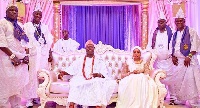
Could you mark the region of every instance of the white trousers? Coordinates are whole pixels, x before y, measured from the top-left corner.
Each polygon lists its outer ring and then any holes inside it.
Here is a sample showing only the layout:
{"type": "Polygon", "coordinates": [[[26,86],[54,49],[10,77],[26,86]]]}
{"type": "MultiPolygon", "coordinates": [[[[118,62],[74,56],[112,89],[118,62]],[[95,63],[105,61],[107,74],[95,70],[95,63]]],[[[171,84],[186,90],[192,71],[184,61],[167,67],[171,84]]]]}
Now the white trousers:
{"type": "Polygon", "coordinates": [[[11,106],[11,108],[20,108],[21,104],[21,99],[18,95],[14,95],[8,98],[10,99],[4,104],[2,104],[1,103],[0,108],[9,108],[9,103],[11,106]]]}

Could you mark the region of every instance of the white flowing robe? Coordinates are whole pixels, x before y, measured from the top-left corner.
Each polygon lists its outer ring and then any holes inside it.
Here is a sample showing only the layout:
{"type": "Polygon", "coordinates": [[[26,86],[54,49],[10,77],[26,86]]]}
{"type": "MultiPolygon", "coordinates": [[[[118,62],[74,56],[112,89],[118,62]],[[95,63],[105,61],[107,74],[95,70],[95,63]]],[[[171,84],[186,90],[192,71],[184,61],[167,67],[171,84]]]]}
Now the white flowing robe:
{"type": "Polygon", "coordinates": [[[66,53],[72,51],[78,50],[78,49],[80,45],[79,43],[74,40],[70,38],[68,40],[60,39],[54,44],[53,51],[61,54],[66,53]]]}
{"type": "MultiPolygon", "coordinates": [[[[115,80],[110,79],[108,76],[108,71],[106,66],[103,60],[96,57],[95,56],[94,62],[93,73],[100,73],[106,78],[95,78],[88,80],[86,80],[83,76],[82,68],[83,68],[84,57],[80,57],[80,58],[73,62],[70,66],[70,67],[65,70],[67,72],[71,75],[73,75],[72,79],[70,81],[70,87],[68,99],[68,102],[73,102],[81,105],[88,106],[106,106],[110,100],[111,97],[117,84],[115,80]]],[[[87,56],[85,64],[85,74],[87,78],[89,78],[91,73],[92,67],[92,58],[88,58],[87,56]]]]}
{"type": "Polygon", "coordinates": [[[173,64],[171,57],[172,50],[172,46],[170,42],[169,46],[169,50],[168,47],[168,38],[167,31],[164,31],[162,34],[158,29],[157,37],[156,35],[156,40],[154,49],[150,49],[152,50],[151,52],[157,56],[156,60],[154,64],[154,67],[157,69],[161,69],[165,70],[167,75],[165,79],[164,78],[163,82],[168,85],[169,84],[172,82],[173,82],[171,78],[171,77],[173,74],[172,68],[173,64]]]}
{"type": "Polygon", "coordinates": [[[35,28],[32,23],[33,22],[29,22],[24,24],[24,30],[28,37],[29,37],[30,43],[30,47],[31,47],[29,51],[30,55],[29,60],[29,74],[30,72],[29,80],[30,78],[29,83],[24,90],[24,94],[23,92],[24,98],[30,99],[31,98],[37,98],[38,79],[38,70],[43,69],[49,69],[48,59],[49,57],[49,51],[51,47],[53,40],[53,38],[49,30],[47,25],[41,24],[41,31],[44,35],[47,44],[46,44],[43,46],[41,46],[37,40],[36,40],[34,36],[35,28]]]}
{"type": "MultiPolygon", "coordinates": [[[[174,79],[173,83],[172,83],[174,90],[174,92],[178,100],[192,100],[200,95],[200,68],[197,57],[197,54],[192,57],[190,66],[189,67],[185,67],[184,65],[185,55],[184,57],[180,51],[180,45],[183,32],[183,31],[177,33],[176,45],[175,46],[175,51],[174,55],[178,58],[178,66],[173,65],[173,75],[172,79],[174,79]]],[[[197,34],[193,29],[189,28],[190,37],[191,45],[191,50],[189,51],[196,51],[197,53],[200,52],[200,40],[197,34]]]]}
{"type": "MultiPolygon", "coordinates": [[[[138,74],[131,74],[122,79],[119,83],[118,92],[118,98],[116,108],[157,108],[158,102],[158,91],[157,86],[154,81],[149,75],[145,75],[144,73],[140,73],[138,74]]],[[[140,64],[135,64],[133,60],[131,59],[127,61],[128,67],[131,73],[132,72],[135,70],[139,70],[142,72],[144,72],[145,68],[144,70],[145,61],[144,61],[140,64]]]]}
{"type": "MultiPolygon", "coordinates": [[[[23,64],[23,63],[18,66],[15,67],[11,62],[11,61],[8,55],[6,55],[1,49],[0,52],[0,107],[3,103],[4,105],[8,100],[9,97],[15,95],[20,95],[21,90],[23,89],[28,82],[29,81],[28,66],[27,64],[23,64]]],[[[23,59],[26,55],[25,48],[21,45],[20,41],[15,38],[13,34],[13,30],[14,30],[13,24],[5,19],[1,19],[0,22],[0,47],[6,47],[10,49],[19,59],[23,59]]]]}

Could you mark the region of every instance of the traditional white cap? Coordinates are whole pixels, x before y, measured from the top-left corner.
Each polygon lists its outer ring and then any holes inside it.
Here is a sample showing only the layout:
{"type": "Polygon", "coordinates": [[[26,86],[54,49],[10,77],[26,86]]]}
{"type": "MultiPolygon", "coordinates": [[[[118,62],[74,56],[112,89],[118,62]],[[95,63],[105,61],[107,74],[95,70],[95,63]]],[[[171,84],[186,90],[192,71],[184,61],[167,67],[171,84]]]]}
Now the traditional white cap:
{"type": "Polygon", "coordinates": [[[166,20],[166,18],[163,11],[161,11],[159,16],[159,20],[163,19],[166,20]]]}
{"type": "Polygon", "coordinates": [[[85,44],[85,47],[90,44],[91,44],[95,45],[94,44],[92,40],[88,40],[85,44]]]}
{"type": "Polygon", "coordinates": [[[42,13],[42,9],[40,3],[36,3],[36,5],[34,11],[41,11],[42,13]]]}
{"type": "Polygon", "coordinates": [[[6,6],[6,10],[12,6],[18,7],[17,6],[16,1],[14,0],[10,0],[8,3],[7,8],[6,6]]]}
{"type": "Polygon", "coordinates": [[[177,13],[176,14],[176,18],[185,18],[185,16],[183,11],[181,7],[180,7],[177,13]]]}

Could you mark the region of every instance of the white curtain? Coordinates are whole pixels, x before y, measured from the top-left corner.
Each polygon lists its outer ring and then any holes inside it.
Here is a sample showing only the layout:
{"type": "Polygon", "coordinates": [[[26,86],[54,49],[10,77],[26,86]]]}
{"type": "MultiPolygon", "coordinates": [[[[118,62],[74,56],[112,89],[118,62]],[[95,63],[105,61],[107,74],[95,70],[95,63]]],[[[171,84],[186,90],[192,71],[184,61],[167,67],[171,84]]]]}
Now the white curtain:
{"type": "Polygon", "coordinates": [[[191,27],[195,29],[200,36],[200,29],[199,24],[200,26],[200,19],[199,21],[200,15],[200,10],[199,12],[200,8],[200,0],[190,0],[190,2],[187,2],[186,9],[186,18],[187,16],[186,20],[186,24],[191,27]]]}
{"type": "Polygon", "coordinates": [[[6,16],[6,8],[8,4],[8,0],[0,0],[0,19],[1,19],[6,16]]]}

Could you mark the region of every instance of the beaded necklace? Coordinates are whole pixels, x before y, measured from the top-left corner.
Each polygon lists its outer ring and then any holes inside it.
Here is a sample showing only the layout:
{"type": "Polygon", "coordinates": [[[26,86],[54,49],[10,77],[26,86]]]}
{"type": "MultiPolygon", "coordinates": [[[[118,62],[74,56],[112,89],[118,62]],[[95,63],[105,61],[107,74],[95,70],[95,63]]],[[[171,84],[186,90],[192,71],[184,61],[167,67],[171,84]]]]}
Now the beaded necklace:
{"type": "MultiPolygon", "coordinates": [[[[86,77],[85,72],[85,67],[86,57],[85,55],[84,59],[82,71],[83,75],[86,80],[88,80],[92,79],[92,77],[88,78],[86,77]]],[[[91,76],[93,73],[94,61],[95,56],[93,56],[92,59],[92,63],[91,76]]]]}

